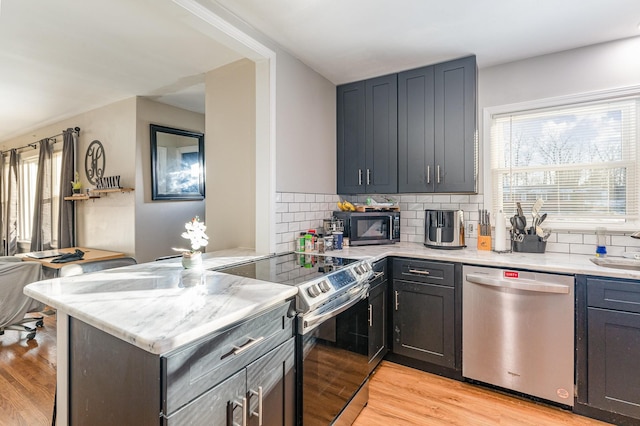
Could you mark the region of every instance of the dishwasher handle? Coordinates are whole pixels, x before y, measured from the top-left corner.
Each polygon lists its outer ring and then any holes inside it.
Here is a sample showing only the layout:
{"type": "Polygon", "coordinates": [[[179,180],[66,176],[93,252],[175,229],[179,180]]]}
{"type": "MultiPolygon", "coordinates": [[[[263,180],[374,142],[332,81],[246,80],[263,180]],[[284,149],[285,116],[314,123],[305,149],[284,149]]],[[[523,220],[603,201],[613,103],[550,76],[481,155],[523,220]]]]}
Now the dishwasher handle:
{"type": "Polygon", "coordinates": [[[471,283],[489,286],[507,288],[526,291],[545,293],[570,294],[570,287],[565,285],[538,281],[526,279],[510,280],[502,279],[480,274],[466,274],[466,281],[471,283]]]}

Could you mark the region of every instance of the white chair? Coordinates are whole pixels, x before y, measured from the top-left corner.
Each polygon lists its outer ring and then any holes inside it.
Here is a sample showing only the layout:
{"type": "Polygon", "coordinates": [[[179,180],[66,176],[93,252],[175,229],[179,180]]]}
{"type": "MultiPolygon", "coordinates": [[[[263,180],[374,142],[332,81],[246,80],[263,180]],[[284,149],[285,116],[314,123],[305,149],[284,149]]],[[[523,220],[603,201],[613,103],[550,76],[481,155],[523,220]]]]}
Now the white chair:
{"type": "Polygon", "coordinates": [[[26,285],[43,279],[41,264],[37,262],[23,261],[18,258],[12,259],[5,257],[0,260],[0,336],[7,330],[13,330],[27,332],[27,340],[35,338],[36,328],[25,325],[34,322],[36,327],[43,327],[43,316],[27,317],[25,315],[30,312],[38,312],[44,309],[44,304],[25,295],[23,290],[26,285]]]}

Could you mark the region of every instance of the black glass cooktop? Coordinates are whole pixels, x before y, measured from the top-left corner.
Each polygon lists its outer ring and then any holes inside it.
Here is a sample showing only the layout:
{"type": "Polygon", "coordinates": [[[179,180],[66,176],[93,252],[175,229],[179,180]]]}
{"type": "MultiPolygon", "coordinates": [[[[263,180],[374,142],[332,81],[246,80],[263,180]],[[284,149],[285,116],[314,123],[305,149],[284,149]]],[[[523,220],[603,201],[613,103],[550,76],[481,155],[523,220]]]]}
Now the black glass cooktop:
{"type": "Polygon", "coordinates": [[[297,285],[314,279],[326,274],[342,268],[347,265],[359,261],[356,259],[351,259],[326,255],[311,255],[300,253],[289,253],[270,257],[253,262],[236,266],[216,270],[216,271],[244,277],[252,278],[271,282],[292,285],[297,285]]]}

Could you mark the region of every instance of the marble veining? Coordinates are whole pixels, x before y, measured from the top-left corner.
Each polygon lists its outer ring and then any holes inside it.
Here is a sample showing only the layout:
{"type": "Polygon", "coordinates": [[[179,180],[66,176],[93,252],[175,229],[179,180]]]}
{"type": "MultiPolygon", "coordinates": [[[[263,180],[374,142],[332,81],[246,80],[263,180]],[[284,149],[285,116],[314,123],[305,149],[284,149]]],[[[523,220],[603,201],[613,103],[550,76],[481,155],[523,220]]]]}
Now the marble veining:
{"type": "Polygon", "coordinates": [[[498,253],[491,251],[481,251],[469,248],[457,250],[443,250],[428,248],[419,243],[403,242],[390,245],[347,247],[342,250],[340,256],[346,257],[378,259],[389,256],[410,257],[461,263],[473,265],[505,268],[524,269],[545,272],[575,275],[579,274],[632,279],[640,279],[640,271],[617,269],[599,266],[590,261],[593,256],[577,254],[547,253],[498,253]]]}
{"type": "Polygon", "coordinates": [[[90,274],[64,278],[57,278],[30,284],[25,289],[26,294],[93,326],[155,354],[163,354],[228,326],[256,313],[268,309],[297,294],[296,287],[239,277],[213,271],[208,269],[254,260],[265,256],[242,253],[225,252],[225,256],[205,257],[202,269],[182,269],[180,258],[141,264],[90,274]]]}
{"type": "MultiPolygon", "coordinates": [[[[86,275],[42,281],[28,285],[25,289],[26,294],[91,325],[155,354],[163,354],[228,326],[296,295],[296,287],[239,277],[216,272],[216,268],[252,261],[266,256],[246,249],[235,249],[204,255],[202,270],[183,270],[179,258],[130,266],[86,275]]],[[[394,245],[351,247],[326,254],[344,257],[378,259],[389,256],[409,257],[469,264],[567,274],[580,274],[633,279],[640,279],[640,271],[613,269],[592,264],[588,255],[548,253],[544,254],[514,253],[502,254],[472,249],[452,250],[440,250],[427,248],[418,243],[403,242],[394,245]]]]}

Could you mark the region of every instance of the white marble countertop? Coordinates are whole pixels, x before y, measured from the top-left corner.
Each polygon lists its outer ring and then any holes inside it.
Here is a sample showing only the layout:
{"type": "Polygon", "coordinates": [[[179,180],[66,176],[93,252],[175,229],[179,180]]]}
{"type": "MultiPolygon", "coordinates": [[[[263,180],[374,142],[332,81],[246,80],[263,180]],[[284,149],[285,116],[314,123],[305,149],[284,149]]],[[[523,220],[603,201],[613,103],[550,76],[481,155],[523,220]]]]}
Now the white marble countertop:
{"type": "MultiPolygon", "coordinates": [[[[86,275],[42,281],[28,285],[25,289],[26,294],[91,325],[155,354],[163,354],[266,309],[294,296],[298,292],[296,287],[228,275],[208,270],[228,265],[251,261],[265,256],[250,250],[238,249],[205,254],[202,270],[184,270],[179,258],[147,263],[86,275]]],[[[565,274],[580,274],[633,279],[640,279],[640,271],[614,269],[596,265],[589,260],[591,256],[550,253],[541,254],[523,253],[498,253],[467,248],[460,250],[440,250],[427,248],[417,243],[399,243],[390,245],[351,247],[325,253],[334,256],[378,259],[389,256],[411,257],[485,266],[532,270],[565,274]]]]}
{"type": "Polygon", "coordinates": [[[491,251],[480,251],[473,248],[467,248],[456,250],[443,250],[428,248],[422,244],[404,242],[388,245],[380,245],[353,247],[346,247],[340,251],[331,251],[326,254],[346,257],[369,258],[378,259],[389,256],[409,257],[462,263],[483,266],[532,270],[536,271],[566,274],[579,274],[632,279],[640,279],[640,271],[610,268],[597,265],[589,260],[595,256],[572,254],[550,253],[498,253],[491,251]]]}
{"type": "Polygon", "coordinates": [[[64,312],[69,315],[154,354],[163,354],[206,335],[226,327],[258,312],[266,310],[297,294],[296,287],[234,276],[207,270],[232,264],[241,263],[263,257],[253,251],[240,249],[222,251],[204,255],[203,268],[199,270],[183,270],[180,258],[146,263],[84,275],[46,280],[30,284],[25,287],[25,294],[64,312]]]}

